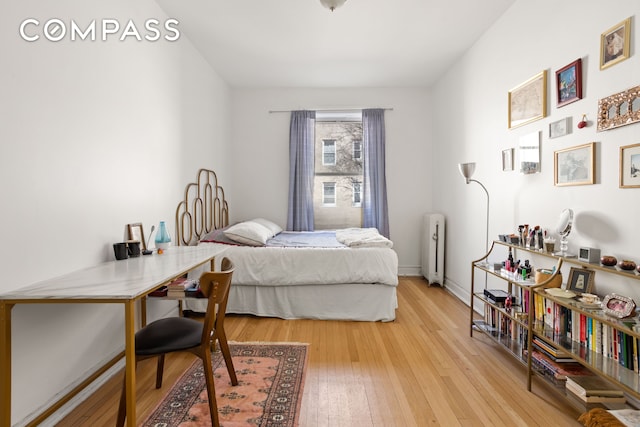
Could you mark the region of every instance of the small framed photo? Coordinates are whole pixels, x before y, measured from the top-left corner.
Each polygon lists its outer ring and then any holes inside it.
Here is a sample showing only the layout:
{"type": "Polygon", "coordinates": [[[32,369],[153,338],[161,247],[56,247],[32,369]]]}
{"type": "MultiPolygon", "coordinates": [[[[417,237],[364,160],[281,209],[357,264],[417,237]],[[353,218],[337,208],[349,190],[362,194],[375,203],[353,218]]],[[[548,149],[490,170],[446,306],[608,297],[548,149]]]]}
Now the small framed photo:
{"type": "Polygon", "coordinates": [[[630,42],[631,18],[628,18],[601,34],[600,61],[600,70],[604,69],[616,64],[629,58],[630,54],[630,42]]]}
{"type": "Polygon", "coordinates": [[[570,117],[566,117],[566,118],[553,122],[549,124],[549,138],[555,138],[567,135],[567,134],[571,133],[571,123],[570,117]]]}
{"type": "Polygon", "coordinates": [[[590,294],[593,288],[594,279],[595,271],[583,268],[571,267],[568,279],[567,285],[567,289],[580,294],[585,293],[590,294]]]}
{"type": "Polygon", "coordinates": [[[547,114],[546,106],[547,102],[546,96],[547,92],[547,72],[544,70],[508,92],[508,127],[511,129],[544,118],[547,114]]]}
{"type": "Polygon", "coordinates": [[[630,298],[623,296],[618,295],[614,293],[606,296],[603,301],[602,306],[603,311],[608,315],[618,318],[624,318],[632,315],[634,311],[635,307],[635,302],[630,298]]]}
{"type": "Polygon", "coordinates": [[[142,250],[145,251],[147,250],[146,245],[142,223],[133,223],[128,225],[128,230],[129,240],[140,241],[141,245],[140,245],[142,250]]]}
{"type": "Polygon", "coordinates": [[[554,186],[560,186],[588,185],[595,183],[595,143],[591,142],[583,145],[572,147],[554,152],[554,186]]]}
{"type": "Polygon", "coordinates": [[[514,150],[513,148],[509,148],[502,151],[502,170],[505,171],[513,171],[514,169],[514,150]]]}
{"type": "Polygon", "coordinates": [[[632,144],[634,145],[620,146],[620,188],[636,188],[640,187],[640,144],[632,144]]]}
{"type": "Polygon", "coordinates": [[[557,107],[561,107],[576,101],[582,98],[582,64],[581,57],[575,61],[556,71],[557,104],[557,107]]]}

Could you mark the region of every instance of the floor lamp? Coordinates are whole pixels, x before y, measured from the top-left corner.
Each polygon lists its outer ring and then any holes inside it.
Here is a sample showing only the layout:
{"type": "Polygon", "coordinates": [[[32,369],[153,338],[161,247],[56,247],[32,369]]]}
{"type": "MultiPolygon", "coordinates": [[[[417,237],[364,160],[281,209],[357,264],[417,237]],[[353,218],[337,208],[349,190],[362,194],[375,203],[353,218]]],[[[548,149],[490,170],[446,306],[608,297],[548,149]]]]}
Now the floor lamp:
{"type": "Polygon", "coordinates": [[[480,182],[476,180],[471,178],[475,170],[475,163],[461,163],[457,165],[461,174],[465,178],[467,185],[471,182],[475,182],[480,185],[485,192],[487,197],[486,210],[486,237],[485,241],[486,251],[489,252],[489,207],[490,199],[489,194],[485,186],[480,182]]]}

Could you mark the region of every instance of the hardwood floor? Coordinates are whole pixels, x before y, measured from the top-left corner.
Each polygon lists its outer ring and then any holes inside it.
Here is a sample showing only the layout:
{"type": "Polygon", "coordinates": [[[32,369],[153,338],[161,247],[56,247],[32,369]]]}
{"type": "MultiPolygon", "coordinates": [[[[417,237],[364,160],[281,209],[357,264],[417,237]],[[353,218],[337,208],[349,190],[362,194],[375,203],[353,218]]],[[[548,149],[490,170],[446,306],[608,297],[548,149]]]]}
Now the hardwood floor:
{"type": "MultiPolygon", "coordinates": [[[[514,360],[479,332],[469,337],[468,307],[439,286],[428,287],[423,279],[416,277],[401,277],[398,291],[399,307],[396,321],[387,323],[271,319],[245,316],[228,316],[226,326],[228,338],[234,341],[310,342],[309,359],[300,419],[300,427],[379,426],[574,426],[580,412],[535,377],[532,394],[526,391],[525,367],[514,360]]],[[[119,374],[58,424],[62,426],[114,426],[122,378],[119,374]]],[[[155,369],[154,361],[143,361],[138,367],[138,415],[143,417],[154,408],[161,397],[194,358],[188,355],[169,355],[165,364],[164,389],[156,390],[153,385],[155,369]]]]}

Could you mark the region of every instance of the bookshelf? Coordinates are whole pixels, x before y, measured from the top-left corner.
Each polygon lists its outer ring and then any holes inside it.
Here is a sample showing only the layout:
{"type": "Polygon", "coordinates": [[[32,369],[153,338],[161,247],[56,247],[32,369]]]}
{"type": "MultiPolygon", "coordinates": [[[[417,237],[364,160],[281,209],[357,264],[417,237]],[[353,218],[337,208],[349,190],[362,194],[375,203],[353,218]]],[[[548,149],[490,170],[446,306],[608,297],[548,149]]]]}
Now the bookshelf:
{"type": "Polygon", "coordinates": [[[538,374],[564,393],[564,383],[556,381],[540,370],[539,363],[532,356],[533,341],[541,343],[563,357],[569,357],[592,373],[606,379],[634,398],[640,400],[640,323],[636,323],[636,318],[619,319],[606,315],[600,308],[582,305],[577,299],[555,297],[545,291],[561,269],[563,263],[580,266],[603,273],[621,276],[630,280],[640,280],[640,275],[595,263],[587,263],[574,258],[568,258],[506,242],[494,241],[486,255],[471,262],[471,273],[470,336],[474,331],[484,333],[527,367],[527,389],[531,391],[532,376],[538,374]],[[555,269],[555,273],[542,282],[535,283],[534,277],[524,280],[518,275],[494,269],[494,264],[487,261],[491,257],[510,251],[516,256],[535,258],[538,268],[555,269]],[[511,307],[487,297],[484,290],[489,280],[496,283],[495,277],[504,282],[507,292],[513,296],[511,307]],[[476,283],[478,274],[487,276],[483,287],[476,283]],[[477,313],[478,303],[482,308],[482,318],[478,319],[477,313]]]}

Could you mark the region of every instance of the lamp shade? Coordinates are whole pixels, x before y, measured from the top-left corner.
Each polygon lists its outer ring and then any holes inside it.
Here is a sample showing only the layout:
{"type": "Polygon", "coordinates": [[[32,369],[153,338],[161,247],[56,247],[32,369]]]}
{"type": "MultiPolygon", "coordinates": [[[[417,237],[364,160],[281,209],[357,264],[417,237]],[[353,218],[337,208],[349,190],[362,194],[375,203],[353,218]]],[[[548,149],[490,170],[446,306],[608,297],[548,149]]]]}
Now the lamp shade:
{"type": "Polygon", "coordinates": [[[472,163],[459,163],[458,166],[461,175],[468,181],[471,177],[473,174],[475,170],[475,162],[470,162],[472,163]]]}
{"type": "Polygon", "coordinates": [[[331,10],[332,11],[337,8],[343,5],[346,1],[347,0],[320,0],[320,3],[325,7],[331,10]]]}

